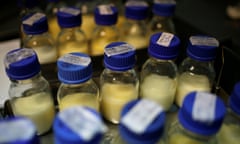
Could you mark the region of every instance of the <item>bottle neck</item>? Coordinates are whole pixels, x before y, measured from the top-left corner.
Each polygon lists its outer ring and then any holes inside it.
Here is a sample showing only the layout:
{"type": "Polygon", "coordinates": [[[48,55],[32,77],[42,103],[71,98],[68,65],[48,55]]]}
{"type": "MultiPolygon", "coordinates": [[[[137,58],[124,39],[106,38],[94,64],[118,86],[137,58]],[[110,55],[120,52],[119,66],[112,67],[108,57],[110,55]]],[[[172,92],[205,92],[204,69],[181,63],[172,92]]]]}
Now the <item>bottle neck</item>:
{"type": "Polygon", "coordinates": [[[18,84],[25,84],[34,83],[32,82],[36,81],[42,77],[41,74],[41,72],[39,72],[39,73],[30,78],[22,80],[15,80],[11,79],[11,82],[18,84]]]}

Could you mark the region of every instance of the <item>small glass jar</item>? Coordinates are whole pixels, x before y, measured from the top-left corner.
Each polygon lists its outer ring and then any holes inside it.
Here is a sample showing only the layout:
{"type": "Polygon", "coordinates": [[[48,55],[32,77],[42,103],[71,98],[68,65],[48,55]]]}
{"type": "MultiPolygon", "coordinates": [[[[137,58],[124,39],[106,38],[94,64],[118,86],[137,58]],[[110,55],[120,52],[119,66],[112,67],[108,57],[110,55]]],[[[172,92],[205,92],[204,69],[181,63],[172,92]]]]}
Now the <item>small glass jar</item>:
{"type": "Polygon", "coordinates": [[[214,82],[216,74],[214,67],[214,62],[219,44],[218,40],[213,37],[207,36],[191,36],[189,40],[189,43],[187,49],[187,56],[181,63],[178,68],[179,72],[178,85],[176,95],[175,103],[179,106],[181,107],[183,101],[185,96],[190,92],[193,91],[202,91],[211,92],[214,82]]]}
{"type": "Polygon", "coordinates": [[[92,56],[96,56],[103,55],[104,53],[104,49],[106,45],[112,42],[118,41],[119,39],[119,31],[116,26],[118,16],[118,12],[117,8],[113,5],[107,4],[103,5],[99,5],[95,8],[94,13],[94,17],[96,25],[92,32],[92,34],[90,44],[90,48],[91,54],[92,56]]]}
{"type": "Polygon", "coordinates": [[[139,79],[137,73],[134,68],[136,60],[135,57],[135,49],[127,43],[123,42],[113,42],[106,46],[104,56],[104,60],[105,68],[102,72],[100,76],[100,94],[102,99],[100,107],[102,115],[109,121],[113,123],[119,123],[120,114],[124,105],[130,101],[138,98],[139,84],[139,79]]]}
{"type": "Polygon", "coordinates": [[[167,32],[175,34],[175,26],[173,22],[172,17],[174,15],[176,4],[175,0],[154,0],[152,8],[152,13],[153,15],[148,25],[147,32],[148,30],[148,37],[150,38],[154,33],[161,32],[167,32]]]}
{"type": "Polygon", "coordinates": [[[177,81],[178,73],[177,66],[174,61],[177,58],[179,50],[180,41],[178,37],[170,33],[162,32],[158,33],[156,33],[151,36],[149,48],[148,49],[148,53],[150,57],[147,61],[143,64],[140,77],[140,97],[145,98],[147,98],[155,101],[163,107],[165,111],[169,110],[174,102],[177,85],[177,81]]]}
{"type": "Polygon", "coordinates": [[[24,48],[18,48],[20,49],[15,49],[7,53],[4,60],[5,64],[5,69],[8,76],[11,82],[10,84],[9,91],[10,103],[14,116],[25,116],[33,121],[37,128],[38,134],[43,134],[49,131],[51,128],[54,116],[55,116],[55,108],[51,90],[50,86],[47,80],[41,75],[40,66],[37,55],[32,49],[24,48]]]}
{"type": "Polygon", "coordinates": [[[76,53],[72,53],[66,54],[59,58],[57,62],[58,70],[58,77],[61,82],[57,94],[57,98],[59,106],[60,111],[61,111],[69,107],[79,105],[91,107],[97,111],[99,111],[99,106],[100,100],[99,93],[99,89],[95,82],[93,81],[92,76],[92,64],[91,59],[88,55],[81,53],[80,53],[74,52],[76,53]]]}
{"type": "Polygon", "coordinates": [[[63,110],[59,112],[55,118],[53,126],[53,131],[54,143],[57,144],[100,144],[101,141],[103,137],[103,134],[106,132],[107,128],[104,123],[99,113],[93,109],[85,107],[79,106],[74,106],[63,110]]]}
{"type": "Polygon", "coordinates": [[[178,112],[178,120],[172,123],[167,131],[166,142],[168,144],[218,144],[216,136],[217,133],[221,127],[223,120],[225,116],[226,110],[224,103],[219,97],[211,93],[207,92],[199,92],[193,91],[188,94],[185,98],[181,107],[178,112]]]}
{"type": "Polygon", "coordinates": [[[233,90],[230,96],[229,95],[228,109],[227,114],[225,117],[224,123],[223,124],[217,136],[219,144],[238,144],[240,140],[240,135],[239,137],[240,131],[240,82],[237,82],[235,85],[233,90]]]}
{"type": "Polygon", "coordinates": [[[30,14],[24,17],[22,22],[24,31],[26,33],[26,37],[23,42],[23,46],[26,48],[32,48],[37,53],[39,60],[40,64],[47,64],[56,62],[57,58],[57,51],[55,41],[48,31],[48,24],[46,15],[44,13],[40,13],[39,12],[31,14],[30,14]]]}
{"type": "Polygon", "coordinates": [[[63,7],[62,9],[61,7],[57,13],[57,15],[58,23],[61,28],[61,30],[57,38],[57,45],[58,57],[60,57],[64,55],[65,54],[73,52],[78,52],[82,53],[89,54],[89,50],[87,36],[86,38],[85,32],[80,29],[80,26],[82,22],[81,15],[81,13],[79,9],[70,7],[63,7]]]}
{"type": "Polygon", "coordinates": [[[121,113],[121,116],[119,126],[119,134],[120,136],[115,143],[118,144],[156,144],[156,143],[160,144],[161,138],[163,136],[165,123],[165,113],[162,107],[157,104],[156,102],[146,99],[138,99],[140,100],[135,100],[131,101],[125,105],[121,113]]]}
{"type": "Polygon", "coordinates": [[[19,116],[15,117],[10,117],[3,119],[0,120],[0,130],[1,128],[0,135],[0,143],[3,144],[11,144],[15,143],[28,144],[40,144],[40,140],[38,136],[37,135],[37,130],[33,122],[29,119],[25,117],[19,116]]]}
{"type": "Polygon", "coordinates": [[[147,2],[140,0],[142,1],[134,0],[128,0],[125,4],[125,19],[126,19],[122,25],[122,28],[120,32],[121,33],[120,40],[128,43],[132,45],[137,49],[146,48],[148,45],[149,39],[145,38],[147,37],[147,19],[149,12],[148,13],[149,7],[149,6],[147,2]]]}

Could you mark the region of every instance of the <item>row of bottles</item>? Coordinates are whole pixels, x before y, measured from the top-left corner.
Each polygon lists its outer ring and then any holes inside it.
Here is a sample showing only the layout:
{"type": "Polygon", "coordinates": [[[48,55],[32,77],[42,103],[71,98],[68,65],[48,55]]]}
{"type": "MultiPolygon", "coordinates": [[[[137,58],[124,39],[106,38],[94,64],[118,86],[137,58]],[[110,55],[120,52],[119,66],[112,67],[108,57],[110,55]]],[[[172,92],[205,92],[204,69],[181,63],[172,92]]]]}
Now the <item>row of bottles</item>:
{"type": "Polygon", "coordinates": [[[120,12],[120,8],[111,3],[97,3],[92,2],[93,11],[91,13],[91,18],[86,11],[91,8],[86,8],[90,2],[81,1],[73,7],[63,3],[62,1],[54,0],[49,2],[45,11],[36,9],[37,5],[33,2],[29,2],[31,7],[24,9],[24,13],[21,17],[21,28],[22,34],[21,38],[22,44],[20,45],[24,47],[33,48],[38,53],[41,64],[51,63],[64,54],[72,52],[81,52],[93,56],[104,55],[104,47],[108,44],[115,41],[123,41],[132,45],[137,49],[146,48],[149,42],[148,39],[153,33],[165,31],[174,33],[174,26],[171,17],[174,13],[176,2],[172,0],[156,0],[152,5],[152,14],[153,12],[152,20],[148,20],[150,7],[149,3],[142,1],[138,1],[130,0],[121,5],[124,9],[124,13],[120,12]],[[120,20],[121,24],[118,24],[120,20]]]}

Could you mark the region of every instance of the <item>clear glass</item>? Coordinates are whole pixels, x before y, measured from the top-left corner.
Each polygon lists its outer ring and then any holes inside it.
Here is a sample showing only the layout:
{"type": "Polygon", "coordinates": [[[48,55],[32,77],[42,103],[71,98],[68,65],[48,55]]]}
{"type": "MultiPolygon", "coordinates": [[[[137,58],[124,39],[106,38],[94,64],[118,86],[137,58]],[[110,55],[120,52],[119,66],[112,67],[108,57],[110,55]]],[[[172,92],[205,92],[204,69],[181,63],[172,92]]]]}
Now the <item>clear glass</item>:
{"type": "Polygon", "coordinates": [[[221,144],[238,144],[240,140],[240,135],[239,137],[240,131],[240,116],[235,113],[230,109],[228,109],[228,110],[223,123],[221,128],[217,135],[218,143],[221,144]]]}
{"type": "Polygon", "coordinates": [[[27,36],[24,41],[24,47],[27,48],[31,48],[37,53],[39,60],[40,64],[46,64],[56,62],[57,58],[57,51],[55,42],[51,35],[47,32],[44,33],[36,35],[27,35],[27,36]]]}
{"type": "Polygon", "coordinates": [[[85,33],[78,27],[74,27],[72,28],[62,28],[62,29],[58,36],[57,41],[57,45],[58,57],[60,57],[68,53],[74,52],[78,52],[82,53],[89,54],[89,50],[88,43],[85,33]]]}
{"type": "Polygon", "coordinates": [[[154,15],[150,21],[148,25],[147,32],[148,30],[148,37],[150,38],[154,33],[161,32],[167,32],[175,34],[175,27],[173,22],[172,17],[161,17],[163,16],[154,15]]]}
{"type": "Polygon", "coordinates": [[[150,40],[146,38],[147,36],[147,24],[145,20],[138,20],[126,19],[125,24],[124,22],[121,31],[120,30],[121,34],[120,40],[128,43],[135,47],[137,49],[146,48],[148,45],[149,41],[150,40]]]}
{"type": "Polygon", "coordinates": [[[216,137],[215,135],[209,136],[198,135],[198,134],[191,132],[181,126],[181,124],[177,121],[175,121],[170,127],[167,133],[165,138],[166,144],[218,144],[217,141],[216,137]]]}
{"type": "Polygon", "coordinates": [[[109,44],[110,43],[118,41],[120,36],[119,33],[119,31],[115,25],[109,26],[103,26],[97,25],[92,34],[92,38],[90,44],[91,51],[91,55],[95,56],[98,55],[102,55],[104,54],[104,50],[105,46],[109,44]]]}
{"type": "Polygon", "coordinates": [[[57,98],[60,111],[71,106],[80,105],[90,107],[98,111],[99,111],[100,96],[99,95],[99,89],[95,82],[91,79],[83,83],[77,84],[67,84],[61,83],[57,93],[57,98]]]}
{"type": "Polygon", "coordinates": [[[189,92],[194,91],[202,91],[211,92],[214,83],[215,75],[214,62],[212,61],[205,61],[207,62],[199,61],[195,60],[189,57],[188,57],[180,64],[179,68],[179,72],[178,85],[176,95],[176,101],[175,101],[178,106],[181,106],[184,98],[189,92]]]}
{"type": "Polygon", "coordinates": [[[11,82],[9,90],[10,102],[14,115],[25,116],[32,120],[36,126],[39,135],[48,132],[51,128],[55,114],[55,108],[53,99],[51,91],[49,84],[45,78],[41,76],[40,72],[39,74],[31,78],[24,80],[11,80],[11,82]]]}
{"type": "Polygon", "coordinates": [[[171,107],[174,101],[177,85],[177,80],[178,74],[177,67],[173,60],[162,60],[151,57],[143,64],[140,77],[140,97],[147,98],[155,101],[161,105],[165,110],[169,110],[171,107]]]}
{"type": "Polygon", "coordinates": [[[119,123],[120,115],[122,109],[124,105],[130,101],[138,98],[139,84],[139,79],[135,70],[136,69],[132,69],[125,71],[113,71],[109,69],[105,68],[100,76],[100,94],[102,98],[101,103],[101,107],[100,105],[102,115],[109,121],[113,123],[119,123]]]}

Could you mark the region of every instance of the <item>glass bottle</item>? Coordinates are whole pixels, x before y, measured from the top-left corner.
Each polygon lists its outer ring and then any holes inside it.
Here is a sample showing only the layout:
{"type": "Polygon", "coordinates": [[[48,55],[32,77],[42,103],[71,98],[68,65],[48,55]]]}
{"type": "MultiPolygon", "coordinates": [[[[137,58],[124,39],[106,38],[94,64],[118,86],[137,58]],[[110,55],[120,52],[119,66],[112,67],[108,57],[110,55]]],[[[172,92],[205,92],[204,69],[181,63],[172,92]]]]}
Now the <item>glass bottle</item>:
{"type": "Polygon", "coordinates": [[[123,107],[126,103],[130,101],[138,98],[139,84],[139,79],[137,74],[134,68],[136,60],[135,59],[135,49],[127,43],[123,42],[113,42],[105,47],[104,60],[105,69],[102,72],[100,76],[100,94],[102,99],[100,106],[102,115],[109,121],[113,123],[119,123],[120,113],[123,107]]]}
{"type": "Polygon", "coordinates": [[[63,7],[65,8],[60,8],[58,12],[57,11],[58,24],[60,25],[61,29],[61,30],[57,38],[57,43],[58,57],[60,57],[64,55],[65,54],[73,52],[78,52],[87,54],[89,53],[88,42],[84,31],[81,30],[80,27],[82,21],[81,17],[81,13],[79,9],[70,7],[63,7]]]}
{"type": "Polygon", "coordinates": [[[22,22],[24,31],[26,33],[26,37],[24,41],[24,47],[26,48],[30,48],[34,49],[38,56],[40,64],[47,64],[56,62],[57,58],[57,54],[56,45],[54,40],[50,34],[49,35],[48,28],[47,18],[46,15],[44,13],[40,13],[36,12],[38,13],[31,14],[24,17],[22,22]]]}
{"type": "Polygon", "coordinates": [[[17,117],[10,117],[3,119],[0,120],[0,130],[1,128],[0,135],[0,143],[3,144],[11,144],[15,143],[28,144],[40,144],[40,141],[38,136],[37,135],[37,130],[33,122],[29,119],[25,117],[19,116],[17,117]],[[24,133],[23,131],[24,129],[24,133]]]}
{"type": "Polygon", "coordinates": [[[100,100],[99,93],[99,89],[95,82],[93,81],[92,76],[92,64],[91,59],[88,55],[81,53],[80,53],[74,52],[76,53],[72,53],[66,54],[59,58],[57,62],[58,70],[58,77],[61,82],[61,84],[59,87],[57,94],[57,98],[59,106],[60,111],[72,106],[79,105],[87,106],[99,111],[99,106],[100,100]]]}
{"type": "Polygon", "coordinates": [[[211,93],[207,92],[198,92],[194,91],[189,93],[185,98],[181,107],[178,112],[178,120],[172,123],[167,131],[166,142],[168,144],[218,144],[217,140],[216,135],[220,128],[222,124],[223,120],[225,116],[226,110],[225,106],[222,100],[217,96],[211,93]]]}
{"type": "Polygon", "coordinates": [[[121,113],[121,116],[118,131],[119,129],[119,136],[115,143],[118,144],[155,144],[157,143],[159,144],[164,141],[160,139],[162,138],[164,132],[165,120],[165,113],[162,107],[155,102],[151,100],[145,99],[137,99],[139,100],[135,100],[131,101],[125,105],[121,113]]]}
{"type": "Polygon", "coordinates": [[[103,135],[107,129],[99,113],[93,109],[80,106],[74,106],[63,110],[59,112],[55,118],[53,126],[53,131],[54,143],[57,144],[100,144],[100,143],[102,139],[103,135]]]}
{"type": "Polygon", "coordinates": [[[55,40],[56,38],[57,40],[57,37],[60,31],[60,28],[58,24],[57,18],[57,14],[58,10],[62,7],[65,7],[66,5],[66,3],[61,0],[47,0],[46,9],[45,8],[45,13],[48,19],[49,32],[55,40]]]}
{"type": "Polygon", "coordinates": [[[181,63],[178,68],[179,72],[178,85],[176,95],[175,103],[179,106],[181,107],[184,98],[189,92],[194,91],[203,91],[210,92],[213,86],[215,78],[214,60],[215,60],[217,48],[218,48],[219,44],[218,40],[213,37],[207,36],[191,36],[189,40],[189,43],[187,49],[187,56],[181,63]]]}
{"type": "Polygon", "coordinates": [[[145,98],[147,98],[155,101],[163,107],[166,111],[170,109],[174,101],[177,85],[177,79],[178,73],[177,66],[174,61],[177,58],[179,49],[180,41],[178,37],[170,33],[162,32],[158,33],[156,33],[151,36],[150,43],[148,50],[148,55],[149,53],[150,58],[143,64],[140,77],[140,97],[145,98]]]}
{"type": "Polygon", "coordinates": [[[172,18],[173,14],[174,15],[176,4],[175,0],[154,0],[152,8],[152,13],[153,15],[148,25],[147,32],[148,30],[148,37],[150,38],[152,34],[159,32],[167,32],[175,34],[175,27],[172,18]]]}
{"type": "Polygon", "coordinates": [[[233,90],[230,96],[229,96],[227,112],[224,122],[217,136],[219,144],[235,144],[239,143],[240,139],[240,135],[239,137],[240,131],[240,82],[237,82],[235,85],[233,90]]]}
{"type": "Polygon", "coordinates": [[[34,50],[26,48],[18,48],[20,49],[15,49],[7,53],[4,60],[6,73],[10,80],[11,81],[9,89],[10,104],[14,115],[17,116],[25,116],[33,121],[37,128],[38,134],[42,134],[48,132],[51,128],[53,120],[55,114],[55,110],[54,103],[50,86],[47,80],[41,75],[40,66],[37,55],[34,50]]]}
{"type": "Polygon", "coordinates": [[[119,32],[116,26],[118,16],[118,12],[117,8],[113,5],[99,5],[95,8],[94,15],[96,26],[93,31],[92,33],[90,45],[91,55],[94,56],[103,55],[104,53],[104,47],[108,44],[119,40],[119,32]]]}
{"type": "Polygon", "coordinates": [[[132,0],[128,0],[125,4],[125,17],[126,19],[124,23],[123,24],[121,31],[121,35],[120,40],[123,41],[124,41],[132,45],[137,49],[146,48],[148,44],[147,33],[147,21],[149,6],[147,2],[143,1],[132,0]]]}

